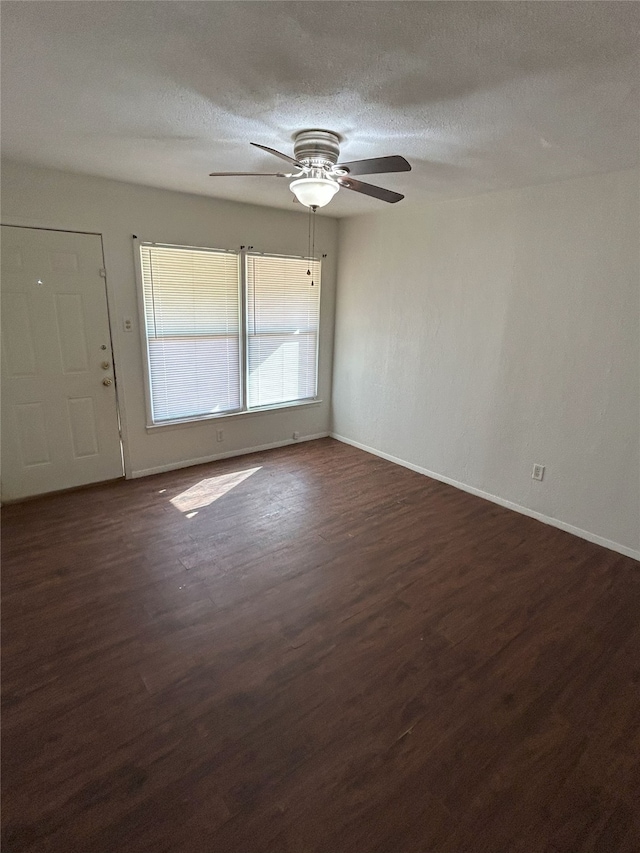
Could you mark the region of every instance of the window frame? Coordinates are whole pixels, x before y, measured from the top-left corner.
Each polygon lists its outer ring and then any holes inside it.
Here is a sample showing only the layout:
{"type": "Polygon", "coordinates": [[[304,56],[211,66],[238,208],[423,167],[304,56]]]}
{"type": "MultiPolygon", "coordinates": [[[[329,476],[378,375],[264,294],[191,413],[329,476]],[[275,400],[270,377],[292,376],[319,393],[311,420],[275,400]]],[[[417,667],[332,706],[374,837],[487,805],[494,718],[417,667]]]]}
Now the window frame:
{"type": "Polygon", "coordinates": [[[147,431],[168,428],[180,428],[211,421],[229,418],[249,417],[271,411],[317,405],[323,402],[319,394],[320,341],[322,296],[322,259],[279,253],[258,252],[242,248],[238,250],[153,241],[134,237],[134,256],[140,337],[142,346],[146,425],[147,431]],[[154,422],[153,415],[149,345],[147,330],[141,252],[142,246],[150,246],[173,249],[188,249],[237,255],[238,261],[239,303],[240,391],[241,407],[232,411],[202,415],[197,415],[154,422]],[[320,266],[320,281],[318,285],[318,326],[315,359],[316,391],[315,397],[255,407],[248,407],[248,363],[249,359],[248,328],[247,259],[256,256],[289,260],[315,260],[320,266]]]}

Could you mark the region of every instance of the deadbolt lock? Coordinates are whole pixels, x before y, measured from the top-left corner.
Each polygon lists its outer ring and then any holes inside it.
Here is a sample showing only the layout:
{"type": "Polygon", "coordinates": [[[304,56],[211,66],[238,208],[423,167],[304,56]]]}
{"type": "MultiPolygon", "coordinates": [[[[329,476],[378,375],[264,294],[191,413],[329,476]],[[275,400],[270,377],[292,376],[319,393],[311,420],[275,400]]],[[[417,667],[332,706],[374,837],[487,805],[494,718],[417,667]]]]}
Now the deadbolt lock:
{"type": "Polygon", "coordinates": [[[101,364],[102,369],[104,370],[108,370],[110,366],[110,363],[107,361],[103,361],[101,364]]]}

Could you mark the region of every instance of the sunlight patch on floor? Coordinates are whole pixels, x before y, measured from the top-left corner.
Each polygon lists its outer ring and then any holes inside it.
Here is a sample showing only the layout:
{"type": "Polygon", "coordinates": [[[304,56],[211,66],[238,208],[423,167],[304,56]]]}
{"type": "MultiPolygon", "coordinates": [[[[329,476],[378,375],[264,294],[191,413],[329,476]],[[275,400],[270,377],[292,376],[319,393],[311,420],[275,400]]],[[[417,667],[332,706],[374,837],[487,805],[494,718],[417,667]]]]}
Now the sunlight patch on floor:
{"type": "Polygon", "coordinates": [[[246,480],[249,477],[261,469],[260,467],[221,475],[203,480],[171,499],[171,504],[183,513],[190,513],[190,517],[196,514],[194,511],[210,505],[246,480]]]}

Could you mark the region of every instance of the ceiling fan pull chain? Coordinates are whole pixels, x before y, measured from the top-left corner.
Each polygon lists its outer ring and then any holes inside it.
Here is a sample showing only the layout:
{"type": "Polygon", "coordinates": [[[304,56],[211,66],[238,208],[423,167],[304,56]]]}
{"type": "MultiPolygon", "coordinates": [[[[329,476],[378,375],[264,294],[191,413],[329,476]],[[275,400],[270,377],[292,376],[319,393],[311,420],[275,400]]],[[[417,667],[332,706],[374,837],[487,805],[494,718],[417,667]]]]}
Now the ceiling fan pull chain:
{"type": "MultiPolygon", "coordinates": [[[[313,215],[313,223],[312,232],[313,236],[312,240],[313,240],[311,256],[314,261],[315,259],[315,219],[317,208],[314,204],[310,209],[313,215]]],[[[314,282],[313,277],[311,281],[311,286],[314,286],[314,282]]]]}
{"type": "Polygon", "coordinates": [[[311,250],[311,220],[312,210],[310,206],[308,209],[308,252],[307,250],[308,266],[307,275],[310,276],[311,274],[310,266],[311,250]]]}

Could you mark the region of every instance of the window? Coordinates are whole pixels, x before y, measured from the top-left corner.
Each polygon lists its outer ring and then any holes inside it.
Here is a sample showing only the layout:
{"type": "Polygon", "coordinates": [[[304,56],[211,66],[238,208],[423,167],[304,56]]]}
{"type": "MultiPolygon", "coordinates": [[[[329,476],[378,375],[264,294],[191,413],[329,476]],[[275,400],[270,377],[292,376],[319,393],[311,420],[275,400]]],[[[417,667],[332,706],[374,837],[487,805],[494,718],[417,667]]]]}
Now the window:
{"type": "Polygon", "coordinates": [[[152,423],[205,416],[240,410],[241,406],[240,359],[240,325],[241,303],[238,272],[239,258],[237,253],[144,244],[140,247],[152,423]]]}
{"type": "Polygon", "coordinates": [[[144,313],[150,425],[198,419],[310,401],[316,398],[320,293],[320,262],[290,257],[145,243],[140,243],[140,267],[144,313]]]}
{"type": "Polygon", "coordinates": [[[320,269],[317,261],[310,266],[308,260],[259,255],[247,255],[246,261],[247,323],[248,403],[250,407],[260,407],[291,401],[315,398],[317,391],[317,354],[318,348],[320,269]]]}

